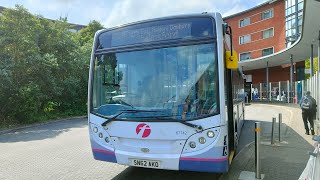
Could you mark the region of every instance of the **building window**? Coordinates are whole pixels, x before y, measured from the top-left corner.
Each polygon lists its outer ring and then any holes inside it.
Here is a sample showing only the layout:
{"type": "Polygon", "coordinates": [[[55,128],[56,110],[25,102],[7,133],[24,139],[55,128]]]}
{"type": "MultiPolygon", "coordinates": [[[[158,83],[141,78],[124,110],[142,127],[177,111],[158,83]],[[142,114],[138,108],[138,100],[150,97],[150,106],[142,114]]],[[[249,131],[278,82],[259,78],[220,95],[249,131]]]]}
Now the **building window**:
{"type": "Polygon", "coordinates": [[[262,56],[266,56],[274,53],[272,52],[274,51],[273,48],[274,47],[270,48],[264,49],[262,51],[262,56]]]}
{"type": "Polygon", "coordinates": [[[272,28],[265,30],[262,32],[262,38],[264,39],[269,38],[274,36],[274,29],[272,28]]]}
{"type": "Polygon", "coordinates": [[[273,11],[271,8],[270,10],[263,12],[262,15],[261,20],[268,19],[273,17],[273,11]]]}
{"type": "Polygon", "coordinates": [[[251,36],[250,35],[246,35],[244,36],[240,36],[239,39],[239,44],[245,44],[250,42],[251,40],[251,36]]]}
{"type": "Polygon", "coordinates": [[[244,60],[248,60],[251,59],[251,53],[249,52],[245,53],[241,53],[240,56],[240,61],[244,60]]]}
{"type": "Polygon", "coordinates": [[[250,24],[250,17],[243,19],[241,19],[239,23],[240,27],[242,27],[246,26],[250,24]]]}

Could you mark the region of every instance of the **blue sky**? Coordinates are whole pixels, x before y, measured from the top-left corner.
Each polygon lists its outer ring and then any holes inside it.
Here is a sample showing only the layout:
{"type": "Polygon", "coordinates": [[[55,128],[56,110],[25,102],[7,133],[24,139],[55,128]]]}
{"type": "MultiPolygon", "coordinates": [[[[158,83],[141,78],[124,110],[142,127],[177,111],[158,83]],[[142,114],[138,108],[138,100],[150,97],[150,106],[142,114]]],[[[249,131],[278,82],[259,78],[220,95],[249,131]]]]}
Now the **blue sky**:
{"type": "Polygon", "coordinates": [[[14,7],[15,4],[21,4],[33,14],[39,14],[50,19],[59,19],[60,16],[67,17],[69,22],[72,23],[87,25],[90,20],[97,20],[102,23],[106,27],[111,27],[113,26],[145,19],[165,16],[191,13],[212,12],[219,12],[224,16],[230,15],[247,9],[253,7],[266,1],[267,0],[0,0],[0,6],[7,7],[14,7]]]}

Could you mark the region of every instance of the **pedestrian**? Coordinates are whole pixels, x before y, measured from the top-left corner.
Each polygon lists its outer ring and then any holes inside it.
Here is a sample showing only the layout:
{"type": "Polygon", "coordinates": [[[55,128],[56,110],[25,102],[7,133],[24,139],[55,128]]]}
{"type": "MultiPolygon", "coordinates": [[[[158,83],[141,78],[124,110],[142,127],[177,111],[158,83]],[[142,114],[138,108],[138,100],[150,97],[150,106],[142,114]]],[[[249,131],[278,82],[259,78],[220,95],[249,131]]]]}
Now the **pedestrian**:
{"type": "Polygon", "coordinates": [[[309,135],[309,132],[308,121],[310,125],[311,134],[313,135],[315,134],[314,129],[314,125],[313,120],[316,110],[316,100],[309,94],[311,94],[310,91],[307,91],[305,96],[301,99],[300,103],[299,103],[302,110],[302,116],[304,124],[305,130],[306,130],[306,134],[309,135]]]}

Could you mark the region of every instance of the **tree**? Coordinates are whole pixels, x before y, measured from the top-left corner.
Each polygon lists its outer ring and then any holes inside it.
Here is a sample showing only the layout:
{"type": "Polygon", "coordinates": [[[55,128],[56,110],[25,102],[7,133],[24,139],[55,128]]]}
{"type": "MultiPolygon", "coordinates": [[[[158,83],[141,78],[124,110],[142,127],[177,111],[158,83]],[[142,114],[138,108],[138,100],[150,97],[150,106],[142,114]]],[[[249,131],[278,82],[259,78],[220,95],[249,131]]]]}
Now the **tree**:
{"type": "Polygon", "coordinates": [[[96,30],[103,28],[101,24],[96,21],[90,22],[87,28],[85,28],[79,33],[74,33],[68,30],[72,28],[65,17],[57,21],[48,20],[40,16],[35,16],[29,13],[26,9],[19,5],[13,9],[5,9],[0,17],[0,124],[0,128],[4,124],[23,123],[27,123],[59,116],[62,115],[69,115],[82,114],[86,112],[87,90],[87,81],[89,65],[93,36],[96,30]]]}
{"type": "Polygon", "coordinates": [[[92,45],[92,41],[94,36],[97,31],[102,29],[104,28],[98,21],[92,20],[94,21],[90,21],[87,27],[80,30],[80,32],[78,36],[79,42],[81,46],[83,46],[87,43],[91,43],[92,45]]]}
{"type": "Polygon", "coordinates": [[[0,30],[1,34],[0,41],[0,54],[1,62],[0,66],[1,72],[0,76],[1,86],[0,88],[3,93],[0,94],[0,105],[1,103],[0,113],[3,119],[12,118],[19,116],[22,118],[28,117],[26,112],[29,111],[31,115],[37,110],[36,104],[29,99],[26,99],[30,91],[36,92],[37,86],[32,83],[32,77],[34,61],[37,57],[39,50],[37,43],[37,32],[39,32],[42,27],[38,19],[21,6],[16,5],[15,9],[5,9],[0,17],[0,30]]]}

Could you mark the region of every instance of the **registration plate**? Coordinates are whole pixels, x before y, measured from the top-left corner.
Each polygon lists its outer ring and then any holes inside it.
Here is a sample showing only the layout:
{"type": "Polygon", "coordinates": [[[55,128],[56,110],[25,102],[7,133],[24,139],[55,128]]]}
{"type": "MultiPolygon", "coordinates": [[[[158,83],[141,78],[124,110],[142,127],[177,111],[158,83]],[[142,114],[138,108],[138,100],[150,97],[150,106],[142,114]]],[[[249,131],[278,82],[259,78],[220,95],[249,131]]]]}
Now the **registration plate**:
{"type": "Polygon", "coordinates": [[[140,167],[155,168],[160,168],[160,161],[150,160],[133,159],[132,159],[131,160],[131,165],[134,166],[140,167]]]}

